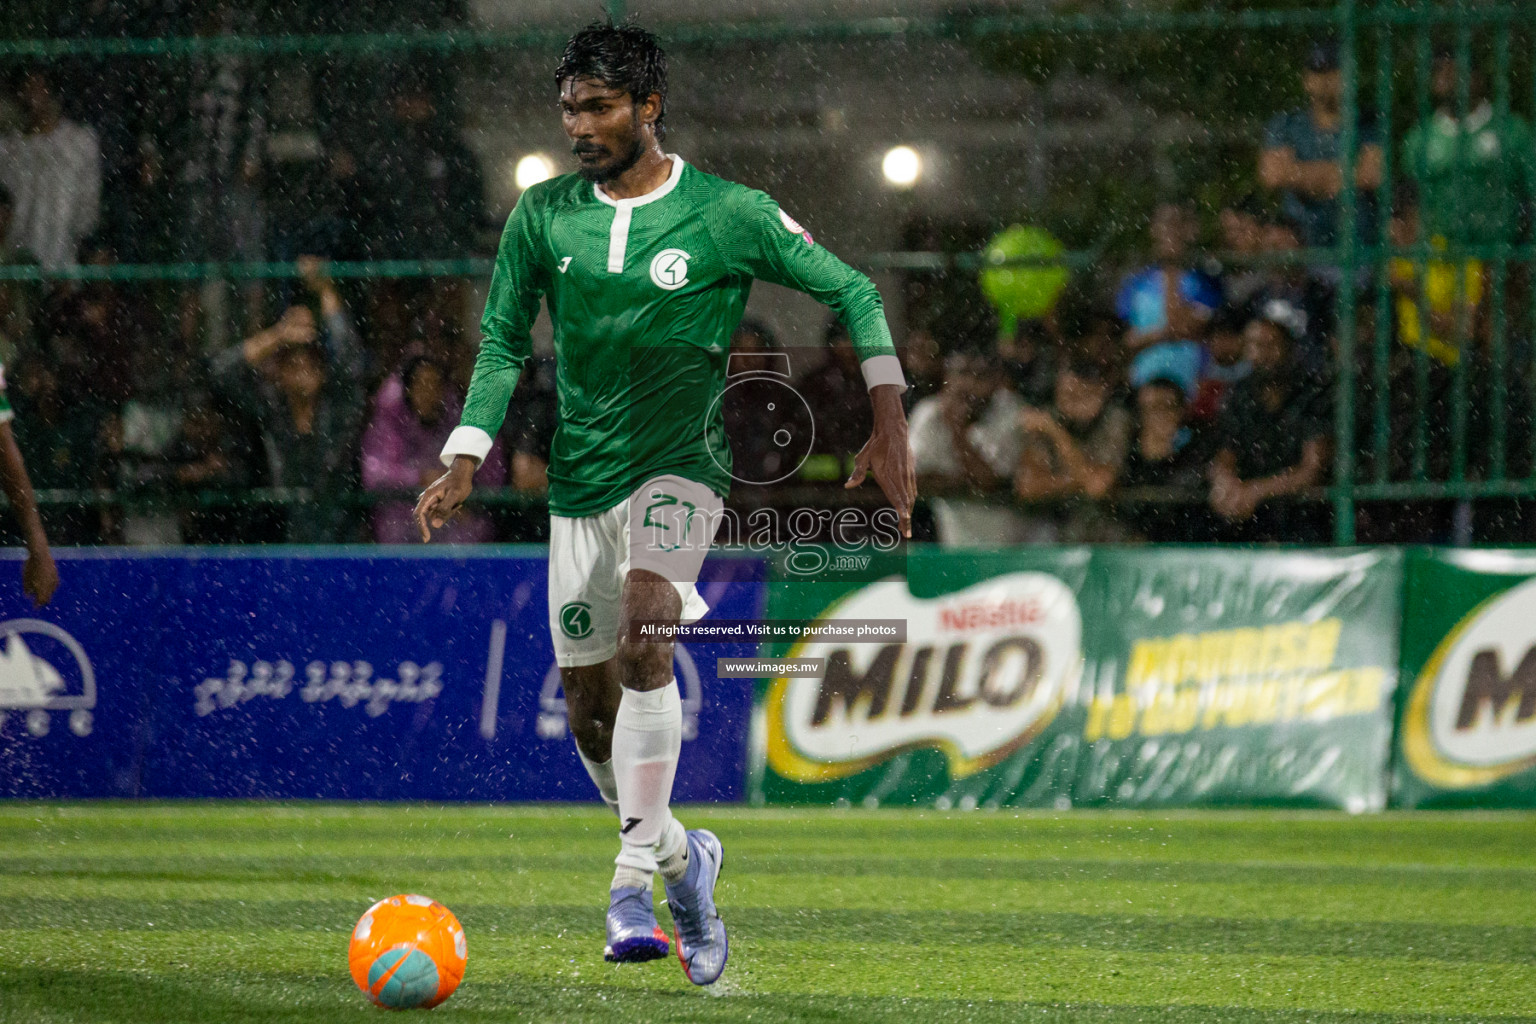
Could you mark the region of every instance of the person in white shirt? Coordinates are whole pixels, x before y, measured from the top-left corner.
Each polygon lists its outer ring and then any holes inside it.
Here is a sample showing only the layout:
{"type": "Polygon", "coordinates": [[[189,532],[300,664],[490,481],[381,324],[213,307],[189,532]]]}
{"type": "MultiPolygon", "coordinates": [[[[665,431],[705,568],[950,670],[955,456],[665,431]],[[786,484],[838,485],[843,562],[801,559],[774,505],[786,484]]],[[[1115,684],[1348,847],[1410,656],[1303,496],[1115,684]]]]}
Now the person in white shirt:
{"type": "Polygon", "coordinates": [[[1018,417],[1026,403],[1007,385],[1000,365],[995,356],[978,353],[955,353],[945,360],[943,385],[939,393],[917,403],[912,412],[908,431],[921,493],[941,495],[931,500],[940,545],[947,547],[1005,545],[1032,540],[1029,522],[1012,503],[1007,489],[1022,451],[1018,417]]]}
{"type": "Polygon", "coordinates": [[[76,264],[79,243],[96,228],[99,219],[102,176],[99,142],[94,130],[64,117],[56,91],[45,74],[35,70],[23,74],[15,94],[24,116],[25,131],[0,136],[0,183],[10,190],[15,203],[6,245],[24,251],[49,270],[76,264]]]}

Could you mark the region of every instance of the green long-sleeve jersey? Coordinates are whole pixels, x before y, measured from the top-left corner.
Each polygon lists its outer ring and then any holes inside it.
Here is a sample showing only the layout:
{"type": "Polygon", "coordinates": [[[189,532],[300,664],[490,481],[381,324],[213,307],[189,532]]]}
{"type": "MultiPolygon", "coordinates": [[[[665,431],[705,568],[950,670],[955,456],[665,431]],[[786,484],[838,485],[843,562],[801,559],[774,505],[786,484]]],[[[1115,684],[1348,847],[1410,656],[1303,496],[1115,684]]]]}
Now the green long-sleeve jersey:
{"type": "Polygon", "coordinates": [[[903,383],[879,295],[872,282],[821,247],[765,193],[704,173],[673,155],[673,170],[665,185],[641,197],[616,201],[574,173],[526,189],[510,216],[501,239],[482,325],[483,338],[461,420],[442,453],[445,464],[460,453],[483,459],[503,421],[518,376],[531,351],[531,331],[542,296],[552,319],[557,371],[558,419],[548,471],[551,514],[573,517],[593,515],[615,506],[652,475],[671,473],[705,484],[724,497],[730,488],[730,460],[719,399],[725,387],[730,336],[740,321],[754,278],[796,288],[829,305],[847,326],[869,383],[903,383]]]}

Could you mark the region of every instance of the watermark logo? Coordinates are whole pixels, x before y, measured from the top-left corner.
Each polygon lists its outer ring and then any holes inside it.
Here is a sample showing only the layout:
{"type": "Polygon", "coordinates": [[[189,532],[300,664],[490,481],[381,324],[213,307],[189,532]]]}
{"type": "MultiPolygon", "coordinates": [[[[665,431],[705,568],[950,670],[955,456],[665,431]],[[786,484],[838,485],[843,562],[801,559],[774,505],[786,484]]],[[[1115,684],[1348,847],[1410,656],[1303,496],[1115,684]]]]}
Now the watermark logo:
{"type": "MultiPolygon", "coordinates": [[[[670,462],[683,467],[650,479],[637,496],[633,524],[648,534],[641,542],[631,537],[632,554],[642,545],[661,556],[727,546],[772,559],[775,574],[798,580],[867,582],[902,573],[900,515],[889,504],[872,472],[857,490],[841,486],[853,471],[855,455],[870,441],[872,419],[867,391],[852,344],[844,339],[829,347],[788,350],[749,329],[733,339],[722,383],[713,348],[679,344],[638,350],[631,355],[631,373],[667,401],[639,404],[629,426],[627,455],[637,468],[670,462]],[[708,501],[679,487],[657,486],[672,474],[729,497],[729,503],[708,501]],[[791,373],[802,366],[810,373],[802,383],[791,373]]],[[[658,557],[655,564],[672,565],[671,557],[658,557]]],[[[675,562],[691,572],[697,563],[675,562]]]]}
{"type": "Polygon", "coordinates": [[[560,626],[565,635],[573,639],[582,639],[592,634],[591,607],[587,602],[571,601],[562,606],[559,613],[560,626]]]}
{"type": "Polygon", "coordinates": [[[1036,736],[1050,723],[1082,675],[1081,613],[1072,590],[1056,576],[1037,572],[1015,572],[936,599],[914,598],[903,580],[884,581],[864,587],[823,613],[822,618],[901,618],[907,621],[907,642],[880,645],[822,641],[796,644],[787,657],[826,659],[821,678],[778,678],[771,684],[766,705],[767,763],[782,777],[811,784],[851,776],[908,749],[931,748],[944,752],[954,779],[991,767],[1036,736]]]}
{"type": "Polygon", "coordinates": [[[94,671],[84,649],[72,635],[52,623],[34,619],[18,619],[0,623],[0,716],[11,710],[24,712],[28,734],[40,737],[49,734],[52,724],[52,712],[67,711],[70,732],[83,738],[93,731],[97,692],[94,671]]]}
{"type": "Polygon", "coordinates": [[[1486,786],[1536,765],[1536,621],[1531,612],[1536,603],[1536,579],[1496,595],[1474,609],[1443,639],[1424,666],[1411,691],[1404,720],[1403,747],[1406,763],[1424,780],[1447,789],[1486,786]]]}

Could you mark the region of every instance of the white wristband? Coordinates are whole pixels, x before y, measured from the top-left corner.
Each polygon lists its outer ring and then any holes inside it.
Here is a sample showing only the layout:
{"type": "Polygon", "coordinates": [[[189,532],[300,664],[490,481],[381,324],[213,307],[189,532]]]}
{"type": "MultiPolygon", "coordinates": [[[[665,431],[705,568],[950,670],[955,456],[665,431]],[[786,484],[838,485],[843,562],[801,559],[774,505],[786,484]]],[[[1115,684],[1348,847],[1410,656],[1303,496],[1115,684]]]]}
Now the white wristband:
{"type": "Polygon", "coordinates": [[[862,360],[861,369],[867,389],[871,390],[878,385],[890,384],[898,386],[904,391],[907,386],[899,359],[894,354],[881,354],[862,360]]]}
{"type": "Polygon", "coordinates": [[[493,440],[490,435],[478,427],[462,425],[453,430],[446,442],[440,455],[440,459],[445,466],[451,466],[455,457],[461,455],[473,458],[478,466],[485,460],[493,444],[493,440]]]}

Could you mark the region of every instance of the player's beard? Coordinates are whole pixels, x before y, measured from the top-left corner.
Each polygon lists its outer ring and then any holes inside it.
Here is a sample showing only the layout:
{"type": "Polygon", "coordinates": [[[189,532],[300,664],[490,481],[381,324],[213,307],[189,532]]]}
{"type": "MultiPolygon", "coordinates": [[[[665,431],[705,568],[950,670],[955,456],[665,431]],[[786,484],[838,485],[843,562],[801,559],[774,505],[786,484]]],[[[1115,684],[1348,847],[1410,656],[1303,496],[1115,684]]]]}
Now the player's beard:
{"type": "Polygon", "coordinates": [[[630,145],[626,151],[604,163],[580,166],[578,172],[584,179],[599,184],[613,181],[635,165],[643,153],[645,148],[638,118],[636,118],[634,125],[635,130],[630,139],[630,145]]]}

